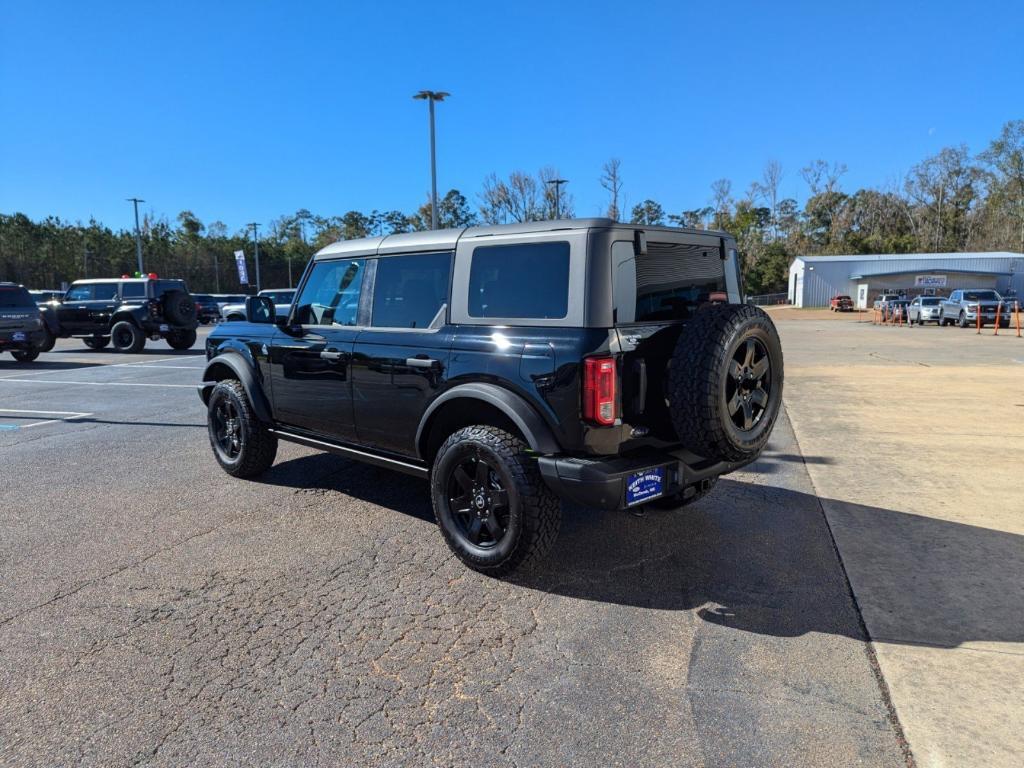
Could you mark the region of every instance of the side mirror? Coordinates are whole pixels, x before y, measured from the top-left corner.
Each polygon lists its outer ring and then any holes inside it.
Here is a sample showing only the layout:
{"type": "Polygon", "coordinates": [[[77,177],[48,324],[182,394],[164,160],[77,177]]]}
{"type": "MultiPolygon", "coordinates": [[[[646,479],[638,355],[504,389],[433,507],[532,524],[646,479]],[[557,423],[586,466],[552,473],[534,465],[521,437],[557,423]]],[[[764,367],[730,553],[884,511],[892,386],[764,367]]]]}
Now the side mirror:
{"type": "Polygon", "coordinates": [[[254,323],[274,324],[276,317],[276,313],[274,303],[269,297],[263,296],[254,296],[246,298],[245,304],[247,321],[254,323]]]}

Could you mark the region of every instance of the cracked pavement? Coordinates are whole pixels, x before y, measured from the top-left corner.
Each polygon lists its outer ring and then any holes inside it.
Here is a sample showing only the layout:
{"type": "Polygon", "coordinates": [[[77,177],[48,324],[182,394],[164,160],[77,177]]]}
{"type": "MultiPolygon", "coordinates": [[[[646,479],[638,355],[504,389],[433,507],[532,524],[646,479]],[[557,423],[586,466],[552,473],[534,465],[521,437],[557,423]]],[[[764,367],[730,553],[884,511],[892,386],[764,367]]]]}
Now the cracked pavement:
{"type": "Polygon", "coordinates": [[[781,420],[770,450],[758,464],[721,482],[714,494],[683,512],[605,513],[569,507],[552,556],[539,570],[503,582],[467,571],[450,555],[434,525],[424,482],[283,443],[275,466],[261,482],[236,481],[221,472],[209,454],[201,405],[190,387],[77,386],[73,381],[182,385],[198,380],[203,357],[159,352],[148,365],[110,367],[126,356],[80,351],[76,342],[64,341],[44,361],[48,384],[27,384],[28,367],[2,363],[0,393],[5,407],[93,413],[93,417],[0,434],[4,481],[0,503],[0,764],[13,766],[356,765],[528,766],[533,765],[904,765],[907,761],[818,501],[786,418],[781,420]]]}

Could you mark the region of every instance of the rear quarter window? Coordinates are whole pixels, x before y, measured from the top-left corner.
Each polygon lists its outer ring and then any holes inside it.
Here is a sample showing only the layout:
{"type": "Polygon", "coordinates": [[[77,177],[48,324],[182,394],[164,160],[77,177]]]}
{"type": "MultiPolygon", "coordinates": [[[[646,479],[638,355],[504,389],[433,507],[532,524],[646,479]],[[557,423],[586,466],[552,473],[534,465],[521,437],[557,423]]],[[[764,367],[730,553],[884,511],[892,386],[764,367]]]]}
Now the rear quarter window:
{"type": "Polygon", "coordinates": [[[570,261],[570,246],[567,241],[515,244],[476,247],[472,252],[469,281],[468,314],[475,318],[505,318],[560,319],[567,317],[570,261]]]}

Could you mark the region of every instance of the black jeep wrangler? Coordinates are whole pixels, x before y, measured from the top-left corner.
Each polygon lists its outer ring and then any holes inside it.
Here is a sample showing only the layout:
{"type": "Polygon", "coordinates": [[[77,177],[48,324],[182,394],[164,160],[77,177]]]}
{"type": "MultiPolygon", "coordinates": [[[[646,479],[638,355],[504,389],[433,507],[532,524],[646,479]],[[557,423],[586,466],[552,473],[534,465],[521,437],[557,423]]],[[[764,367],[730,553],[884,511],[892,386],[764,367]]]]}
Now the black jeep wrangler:
{"type": "Polygon", "coordinates": [[[165,339],[172,348],[182,350],[191,348],[197,339],[197,307],[183,280],[163,280],[151,275],[143,278],[101,279],[78,280],[72,284],[61,303],[44,310],[48,339],[43,351],[52,347],[55,337],[80,337],[89,348],[99,350],[111,343],[119,351],[137,353],[143,349],[147,338],[154,340],[165,339]]]}
{"type": "Polygon", "coordinates": [[[46,333],[39,307],[24,287],[14,283],[0,282],[0,352],[9,351],[15,359],[21,362],[28,362],[37,359],[46,338],[46,333]]]}
{"type": "Polygon", "coordinates": [[[542,557],[558,534],[561,498],[601,509],[622,509],[651,503],[678,508],[708,493],[719,477],[756,459],[768,439],[780,409],[784,363],[774,323],[759,308],[744,305],[735,242],[725,233],[618,224],[603,218],[414,233],[340,242],[321,250],[309,264],[288,315],[280,318],[267,297],[248,298],[248,321],[221,325],[206,341],[208,362],[199,392],[207,408],[209,437],[216,459],[230,475],[252,478],[271,467],[280,438],[429,479],[434,512],[448,545],[468,567],[501,574],[542,557]]]}

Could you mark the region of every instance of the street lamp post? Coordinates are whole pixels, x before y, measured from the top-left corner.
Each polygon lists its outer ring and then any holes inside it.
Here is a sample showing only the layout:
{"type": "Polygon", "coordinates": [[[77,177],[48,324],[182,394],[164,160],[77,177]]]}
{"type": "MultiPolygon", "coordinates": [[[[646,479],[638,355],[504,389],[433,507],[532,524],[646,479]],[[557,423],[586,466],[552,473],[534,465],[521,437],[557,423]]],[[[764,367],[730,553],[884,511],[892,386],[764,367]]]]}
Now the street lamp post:
{"type": "Polygon", "coordinates": [[[135,236],[136,246],[137,264],[140,275],[144,273],[143,266],[142,248],[139,221],[138,208],[138,204],[146,201],[136,198],[128,198],[128,202],[133,202],[134,206],[135,226],[135,236]]]}
{"type": "Polygon", "coordinates": [[[555,214],[554,219],[560,219],[560,186],[569,182],[565,179],[557,178],[545,181],[549,185],[554,185],[555,189],[555,208],[554,212],[555,214]]]}
{"type": "Polygon", "coordinates": [[[448,92],[423,90],[413,96],[414,99],[427,100],[429,105],[430,145],[431,167],[431,229],[435,231],[438,227],[437,202],[436,163],[434,101],[443,101],[449,94],[448,92]]]}
{"type": "Polygon", "coordinates": [[[261,289],[260,266],[258,239],[258,224],[255,222],[250,222],[247,226],[252,228],[254,244],[255,254],[256,280],[257,294],[261,289]]]}

